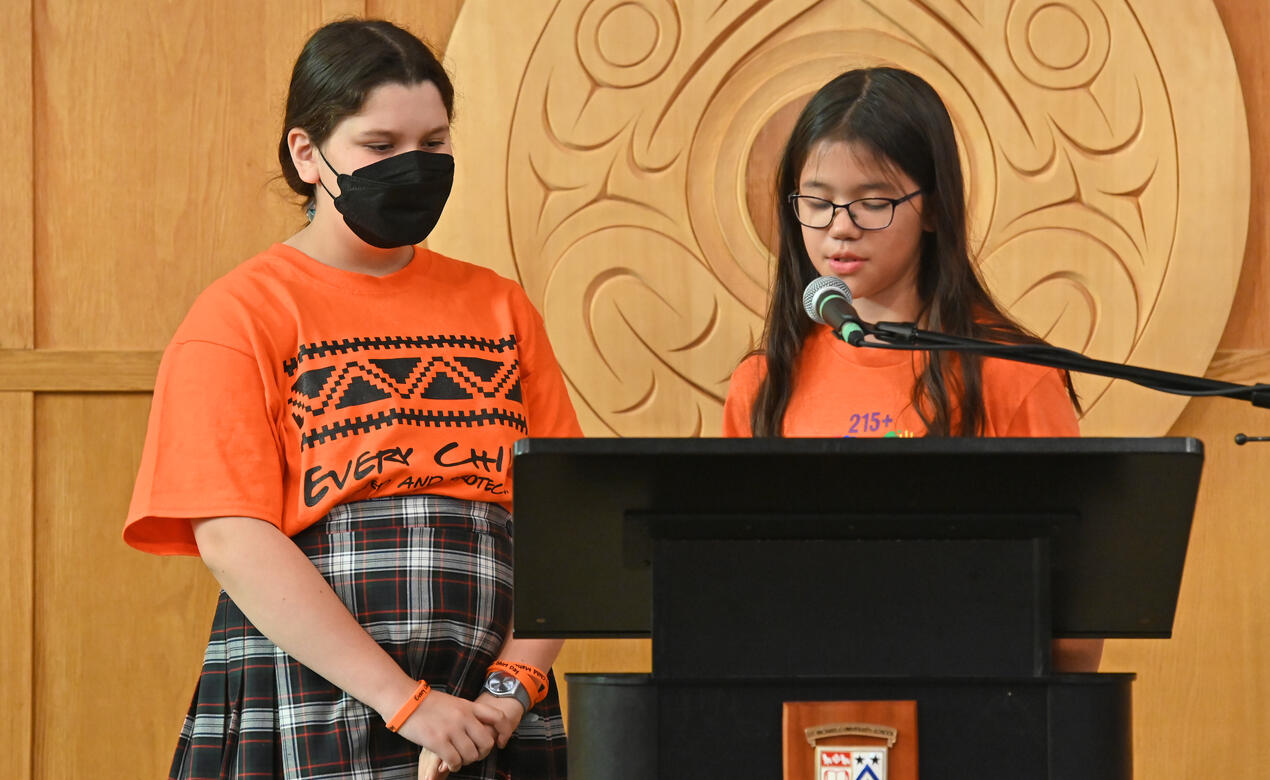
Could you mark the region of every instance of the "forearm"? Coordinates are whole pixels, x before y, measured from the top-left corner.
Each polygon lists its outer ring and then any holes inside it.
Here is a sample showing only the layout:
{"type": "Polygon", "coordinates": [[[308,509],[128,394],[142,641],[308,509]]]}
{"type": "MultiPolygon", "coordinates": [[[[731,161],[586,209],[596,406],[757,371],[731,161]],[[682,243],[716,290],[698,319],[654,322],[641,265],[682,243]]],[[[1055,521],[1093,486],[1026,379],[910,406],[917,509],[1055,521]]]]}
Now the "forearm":
{"type": "Polygon", "coordinates": [[[194,534],[207,567],[254,626],[284,651],[385,718],[390,718],[413,691],[416,683],[360,625],[312,563],[294,543],[271,524],[252,518],[225,517],[194,521],[194,534]]]}
{"type": "Polygon", "coordinates": [[[564,640],[531,639],[520,639],[512,638],[507,641],[498,656],[498,660],[526,663],[545,671],[553,664],[563,645],[564,640]]]}

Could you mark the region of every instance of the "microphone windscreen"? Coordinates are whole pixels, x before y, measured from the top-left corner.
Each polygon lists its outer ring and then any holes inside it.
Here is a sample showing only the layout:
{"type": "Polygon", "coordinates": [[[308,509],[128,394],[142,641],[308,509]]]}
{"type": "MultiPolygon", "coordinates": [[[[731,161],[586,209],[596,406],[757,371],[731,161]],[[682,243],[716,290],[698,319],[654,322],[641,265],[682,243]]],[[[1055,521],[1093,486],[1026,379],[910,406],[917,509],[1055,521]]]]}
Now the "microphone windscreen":
{"type": "Polygon", "coordinates": [[[820,314],[820,298],[827,294],[837,293],[844,297],[849,305],[852,301],[852,295],[846,283],[836,276],[820,276],[809,283],[804,290],[803,299],[803,304],[805,312],[812,320],[820,324],[827,324],[820,314]]]}

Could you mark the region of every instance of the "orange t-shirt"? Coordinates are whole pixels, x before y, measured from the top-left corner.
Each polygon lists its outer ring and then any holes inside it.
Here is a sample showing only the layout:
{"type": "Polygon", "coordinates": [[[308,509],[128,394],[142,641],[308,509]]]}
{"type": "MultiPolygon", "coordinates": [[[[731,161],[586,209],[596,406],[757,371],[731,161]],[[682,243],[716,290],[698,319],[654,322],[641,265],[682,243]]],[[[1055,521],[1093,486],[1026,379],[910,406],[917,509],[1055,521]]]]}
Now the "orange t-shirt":
{"type": "MultiPolygon", "coordinates": [[[[817,326],[805,342],[794,366],[794,386],[782,426],[784,436],[849,437],[923,436],[926,428],[912,404],[911,394],[923,360],[920,352],[853,347],[837,339],[827,326],[817,326]]],[[[984,435],[998,437],[1054,437],[1079,435],[1078,421],[1060,370],[994,358],[982,360],[983,392],[986,416],[984,435]]],[[[750,417],[752,406],[767,367],[761,354],[747,357],[732,375],[724,410],[723,435],[744,438],[752,435],[750,417]]]]}
{"type": "Polygon", "coordinates": [[[198,554],[189,519],[243,515],[268,521],[290,536],[313,524],[338,504],[388,495],[432,493],[511,506],[510,448],[518,438],[581,436],[562,375],[547,340],[542,320],[519,286],[489,270],[418,248],[406,268],[383,277],[347,272],[323,264],[286,245],[277,244],[212,284],[197,300],[165,352],[156,381],[144,451],[124,531],[127,544],[158,554],[198,554]]]}

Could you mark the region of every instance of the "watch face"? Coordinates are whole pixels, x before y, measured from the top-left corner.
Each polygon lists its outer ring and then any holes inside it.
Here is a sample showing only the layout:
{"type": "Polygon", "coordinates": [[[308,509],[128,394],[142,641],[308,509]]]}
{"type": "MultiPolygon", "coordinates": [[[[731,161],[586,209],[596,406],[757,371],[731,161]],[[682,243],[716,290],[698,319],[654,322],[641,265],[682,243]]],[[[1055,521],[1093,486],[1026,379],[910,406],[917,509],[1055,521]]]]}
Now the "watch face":
{"type": "Polygon", "coordinates": [[[497,696],[506,696],[513,695],[519,682],[515,677],[505,674],[493,674],[488,677],[486,683],[486,690],[497,696]]]}

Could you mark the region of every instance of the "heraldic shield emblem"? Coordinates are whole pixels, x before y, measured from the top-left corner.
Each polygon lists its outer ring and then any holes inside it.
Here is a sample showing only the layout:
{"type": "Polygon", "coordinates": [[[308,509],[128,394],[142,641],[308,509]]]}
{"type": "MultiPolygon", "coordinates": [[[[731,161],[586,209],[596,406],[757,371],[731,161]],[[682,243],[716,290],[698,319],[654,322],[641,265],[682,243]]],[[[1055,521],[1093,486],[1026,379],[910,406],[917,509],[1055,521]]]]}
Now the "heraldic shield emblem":
{"type": "Polygon", "coordinates": [[[813,727],[806,730],[807,740],[815,748],[814,763],[814,780],[887,780],[887,757],[890,748],[894,746],[898,730],[893,727],[861,723],[843,723],[813,727]],[[886,746],[846,745],[816,745],[819,739],[838,736],[847,737],[869,736],[886,739],[886,746]]]}
{"type": "Polygon", "coordinates": [[[820,702],[784,702],[784,780],[917,780],[917,740],[916,703],[911,701],[822,701],[820,702]]]}
{"type": "Polygon", "coordinates": [[[886,768],[886,749],[874,749],[830,746],[816,748],[816,763],[817,771],[815,777],[819,780],[883,780],[887,777],[886,768]]]}

